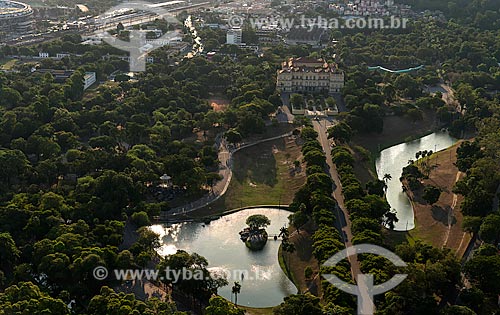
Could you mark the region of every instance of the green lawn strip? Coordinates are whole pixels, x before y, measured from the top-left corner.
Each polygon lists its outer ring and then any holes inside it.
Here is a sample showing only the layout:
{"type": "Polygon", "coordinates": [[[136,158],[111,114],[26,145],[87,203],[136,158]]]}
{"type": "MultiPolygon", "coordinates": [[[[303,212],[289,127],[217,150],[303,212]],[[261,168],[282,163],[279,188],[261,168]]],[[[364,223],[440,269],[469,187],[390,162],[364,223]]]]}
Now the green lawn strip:
{"type": "Polygon", "coordinates": [[[292,147],[290,150],[285,148],[284,139],[280,139],[254,146],[235,153],[233,157],[233,176],[225,195],[218,200],[208,206],[193,212],[189,215],[194,217],[211,216],[219,215],[228,210],[238,208],[260,205],[288,205],[293,199],[295,192],[302,186],[305,181],[304,170],[299,174],[292,176],[289,173],[294,160],[300,159],[300,152],[298,147],[292,147]],[[274,145],[279,151],[273,152],[274,145]]]}
{"type": "Polygon", "coordinates": [[[278,256],[279,264],[282,270],[289,279],[295,286],[297,288],[301,287],[300,286],[294,276],[293,269],[294,271],[294,265],[289,263],[289,269],[287,269],[287,267],[285,263],[283,254],[281,245],[278,252],[278,256]]]}

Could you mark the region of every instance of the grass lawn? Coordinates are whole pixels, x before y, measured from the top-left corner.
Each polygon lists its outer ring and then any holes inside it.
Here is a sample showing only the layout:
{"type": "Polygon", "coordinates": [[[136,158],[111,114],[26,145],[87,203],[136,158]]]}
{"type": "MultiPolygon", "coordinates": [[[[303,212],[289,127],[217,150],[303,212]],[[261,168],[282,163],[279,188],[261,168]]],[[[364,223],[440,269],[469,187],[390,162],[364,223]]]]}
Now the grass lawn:
{"type": "Polygon", "coordinates": [[[434,154],[429,158],[430,164],[435,164],[430,174],[429,179],[424,179],[424,185],[432,185],[440,188],[442,192],[438,202],[432,206],[425,203],[421,198],[422,191],[415,192],[414,204],[416,220],[416,228],[413,234],[436,247],[447,247],[453,249],[461,257],[465,251],[470,239],[470,235],[462,230],[463,215],[460,210],[460,206],[463,199],[462,196],[453,194],[452,190],[456,181],[463,176],[454,164],[456,161],[456,151],[460,144],[459,142],[452,147],[434,154]]]}
{"type": "Polygon", "coordinates": [[[429,160],[431,164],[435,164],[430,174],[429,179],[424,179],[424,185],[432,185],[438,187],[442,190],[441,196],[436,204],[432,206],[423,201],[421,197],[422,191],[417,191],[413,193],[413,205],[415,212],[416,228],[408,233],[404,232],[389,232],[389,238],[395,243],[406,241],[412,242],[418,239],[439,248],[444,247],[450,248],[456,252],[458,257],[462,257],[470,240],[470,235],[462,230],[461,226],[463,220],[463,216],[460,210],[460,205],[463,198],[453,194],[452,189],[457,179],[457,174],[458,170],[454,164],[456,161],[456,150],[461,143],[458,143],[452,147],[433,154],[429,160]],[[451,205],[455,205],[452,212],[451,205]]]}
{"type": "Polygon", "coordinates": [[[219,214],[228,210],[247,206],[289,204],[293,199],[295,193],[305,182],[305,165],[301,165],[296,171],[294,167],[294,161],[302,159],[299,142],[291,137],[280,139],[268,142],[241,150],[233,155],[233,177],[225,195],[209,206],[191,213],[192,216],[200,217],[219,214]]]}
{"type": "Polygon", "coordinates": [[[229,208],[233,208],[243,206],[265,204],[288,204],[292,201],[294,193],[297,189],[301,187],[305,180],[305,173],[303,168],[298,172],[294,171],[293,161],[302,159],[299,146],[293,140],[281,139],[249,148],[235,154],[234,159],[233,178],[226,196],[226,204],[229,208]]]}
{"type": "Polygon", "coordinates": [[[278,259],[280,267],[290,281],[297,287],[301,286],[300,285],[297,280],[296,274],[293,270],[297,269],[292,266],[291,259],[292,255],[295,255],[295,253],[284,253],[281,245],[278,252],[278,259]]]}
{"type": "Polygon", "coordinates": [[[17,62],[19,60],[15,59],[2,59],[1,61],[0,59],[0,64],[1,64],[0,68],[3,70],[11,70],[17,62]]]}
{"type": "Polygon", "coordinates": [[[300,234],[294,233],[296,229],[290,230],[290,241],[295,245],[295,251],[292,253],[287,253],[283,254],[281,247],[279,253],[279,260],[281,268],[298,289],[300,293],[304,293],[308,292],[316,296],[321,296],[321,285],[319,275],[318,277],[320,266],[313,254],[313,245],[312,236],[315,232],[316,228],[311,221],[301,228],[300,234]],[[313,269],[314,274],[311,280],[305,277],[305,270],[309,266],[313,269]],[[287,274],[287,270],[289,270],[289,274],[287,274]]]}

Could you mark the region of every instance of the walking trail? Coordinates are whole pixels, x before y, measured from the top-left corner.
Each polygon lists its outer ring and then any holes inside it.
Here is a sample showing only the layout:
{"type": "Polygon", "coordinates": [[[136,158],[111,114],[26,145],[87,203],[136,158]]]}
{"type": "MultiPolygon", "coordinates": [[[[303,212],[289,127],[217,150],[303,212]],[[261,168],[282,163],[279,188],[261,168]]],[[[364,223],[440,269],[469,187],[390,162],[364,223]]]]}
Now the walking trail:
{"type": "MultiPolygon", "coordinates": [[[[221,137],[216,141],[219,151],[218,158],[220,162],[219,174],[222,178],[213,188],[209,193],[200,199],[185,205],[169,210],[167,215],[170,217],[177,215],[184,214],[203,208],[214,202],[226,193],[232,178],[232,158],[233,154],[243,149],[266,142],[275,140],[290,136],[292,135],[292,131],[287,133],[277,136],[260,140],[250,143],[242,143],[236,148],[229,144],[221,137]]],[[[160,218],[164,217],[161,214],[160,218]]]]}

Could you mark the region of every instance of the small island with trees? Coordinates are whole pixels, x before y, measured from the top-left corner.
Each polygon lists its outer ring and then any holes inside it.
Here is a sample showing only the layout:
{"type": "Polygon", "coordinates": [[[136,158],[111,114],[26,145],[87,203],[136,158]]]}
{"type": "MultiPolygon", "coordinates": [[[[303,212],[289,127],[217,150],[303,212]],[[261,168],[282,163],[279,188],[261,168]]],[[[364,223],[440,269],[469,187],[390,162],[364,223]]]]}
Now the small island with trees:
{"type": "Polygon", "coordinates": [[[264,248],[266,244],[268,239],[268,235],[265,229],[271,223],[269,219],[265,215],[256,214],[248,217],[246,221],[247,227],[238,234],[240,234],[240,238],[246,245],[249,249],[254,250],[260,250],[264,248]]]}

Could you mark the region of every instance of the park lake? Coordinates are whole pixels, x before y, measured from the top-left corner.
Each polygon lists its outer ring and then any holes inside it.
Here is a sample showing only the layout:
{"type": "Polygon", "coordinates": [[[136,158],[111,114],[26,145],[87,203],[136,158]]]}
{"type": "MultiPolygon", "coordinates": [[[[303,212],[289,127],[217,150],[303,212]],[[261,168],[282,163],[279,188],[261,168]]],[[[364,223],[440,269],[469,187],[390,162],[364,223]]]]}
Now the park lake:
{"type": "MultiPolygon", "coordinates": [[[[219,272],[224,272],[228,277],[229,285],[219,289],[219,294],[229,300],[235,300],[230,291],[235,280],[242,284],[241,292],[238,296],[238,304],[246,306],[259,308],[275,306],[281,303],[286,296],[297,293],[297,289],[287,277],[280,267],[278,259],[278,252],[281,242],[272,240],[273,236],[278,234],[281,227],[288,225],[289,211],[271,208],[254,208],[240,211],[226,215],[208,224],[193,222],[164,225],[154,225],[150,228],[160,236],[162,246],[158,251],[163,256],[173,254],[179,249],[192,253],[197,253],[205,257],[209,263],[209,269],[219,272]],[[259,251],[250,251],[240,239],[239,233],[246,225],[245,221],[250,216],[255,214],[262,214],[268,217],[272,223],[266,228],[270,238],[263,250],[259,251]],[[246,273],[243,278],[240,273],[246,273]]],[[[445,132],[436,132],[427,136],[409,142],[396,145],[382,151],[376,161],[376,168],[378,176],[381,180],[385,174],[390,174],[392,179],[387,182],[387,199],[392,209],[396,210],[399,221],[395,226],[396,230],[409,230],[415,227],[413,210],[410,201],[403,191],[400,179],[402,168],[408,165],[408,160],[415,160],[415,153],[422,150],[440,151],[453,145],[457,141],[445,132]]]]}
{"type": "Polygon", "coordinates": [[[451,137],[447,132],[439,131],[412,141],[396,145],[381,151],[379,156],[376,160],[376,169],[378,178],[382,180],[385,174],[390,174],[392,179],[387,181],[387,186],[386,197],[389,204],[395,211],[399,220],[395,225],[395,230],[400,231],[412,230],[415,226],[413,209],[409,199],[403,191],[400,179],[403,167],[407,166],[409,160],[415,160],[415,155],[418,151],[429,150],[436,152],[448,148],[457,142],[456,138],[451,137]]]}
{"type": "Polygon", "coordinates": [[[222,271],[228,276],[229,285],[219,289],[219,294],[229,300],[234,299],[231,295],[231,288],[235,280],[242,284],[241,292],[238,296],[238,304],[251,307],[269,307],[279,305],[286,296],[297,293],[297,289],[281,269],[278,260],[278,252],[281,241],[273,241],[273,236],[278,234],[281,227],[288,225],[288,217],[292,212],[278,209],[266,208],[257,208],[244,210],[224,216],[208,224],[190,222],[168,225],[154,225],[150,228],[160,235],[162,246],[158,252],[163,256],[173,254],[179,249],[192,253],[197,253],[203,256],[208,260],[210,269],[222,271]],[[250,251],[240,239],[239,233],[246,225],[245,221],[250,216],[255,214],[262,214],[268,217],[272,223],[266,228],[270,238],[263,250],[259,251],[250,251]],[[241,275],[242,272],[247,273],[242,279],[241,275]]]}

